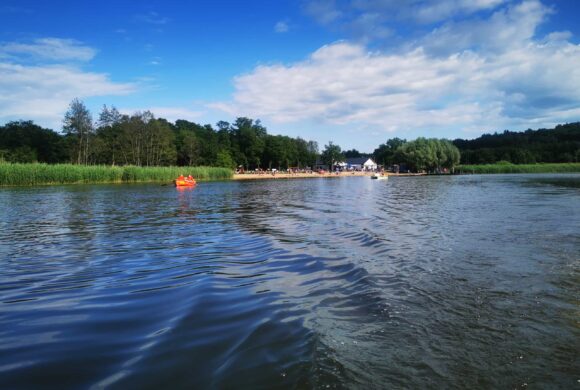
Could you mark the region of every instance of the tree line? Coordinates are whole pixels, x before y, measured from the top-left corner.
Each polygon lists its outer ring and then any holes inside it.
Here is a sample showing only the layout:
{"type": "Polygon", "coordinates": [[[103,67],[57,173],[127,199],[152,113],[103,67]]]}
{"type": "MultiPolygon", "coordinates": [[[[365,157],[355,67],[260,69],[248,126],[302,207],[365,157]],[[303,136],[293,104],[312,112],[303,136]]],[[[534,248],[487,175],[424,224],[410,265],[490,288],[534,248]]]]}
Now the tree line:
{"type": "Polygon", "coordinates": [[[315,167],[317,162],[329,166],[350,157],[372,157],[375,162],[385,167],[400,164],[410,170],[436,172],[446,169],[450,170],[458,164],[481,164],[505,161],[516,163],[555,162],[580,162],[580,123],[560,125],[553,129],[528,130],[522,133],[506,131],[500,134],[485,134],[474,140],[417,139],[409,142],[399,138],[390,139],[376,148],[373,153],[365,154],[354,149],[343,151],[331,141],[320,153],[316,142],[286,136],[269,134],[259,120],[241,117],[232,123],[221,121],[214,127],[181,120],[172,123],[162,118],[157,118],[149,111],[135,113],[131,115],[122,114],[114,107],[103,106],[95,122],[83,102],[74,99],[64,117],[62,133],[40,127],[31,121],[10,122],[0,127],[0,161],[62,163],[151,166],[214,166],[246,169],[279,169],[315,167]]]}
{"type": "Polygon", "coordinates": [[[557,163],[580,162],[580,122],[556,126],[552,129],[528,130],[524,132],[515,132],[506,130],[502,133],[486,134],[472,140],[457,139],[452,142],[461,152],[461,164],[490,164],[502,161],[518,164],[549,163],[557,163]]]}
{"type": "Polygon", "coordinates": [[[413,170],[437,171],[441,166],[447,168],[459,164],[479,165],[484,164],[492,164],[505,162],[515,164],[556,163],[569,163],[580,162],[580,121],[571,124],[558,125],[552,129],[528,130],[524,132],[515,132],[506,130],[502,133],[486,134],[472,140],[456,139],[452,141],[420,138],[410,143],[403,139],[397,138],[390,139],[385,143],[376,148],[372,154],[360,153],[354,149],[343,153],[349,157],[372,157],[376,162],[385,166],[402,163],[407,164],[413,170]]]}
{"type": "Polygon", "coordinates": [[[313,166],[318,156],[317,142],[280,135],[270,135],[260,121],[242,117],[236,119],[234,123],[219,121],[214,129],[211,125],[201,125],[184,120],[177,120],[174,124],[162,118],[157,118],[149,111],[137,112],[132,115],[121,114],[115,107],[103,106],[95,123],[89,111],[81,101],[74,99],[63,119],[63,134],[43,128],[30,121],[10,122],[0,128],[0,160],[11,162],[33,162],[60,163],[69,162],[88,165],[102,164],[111,165],[159,166],[214,166],[232,168],[242,167],[246,169],[267,168],[283,169],[313,166]]]}

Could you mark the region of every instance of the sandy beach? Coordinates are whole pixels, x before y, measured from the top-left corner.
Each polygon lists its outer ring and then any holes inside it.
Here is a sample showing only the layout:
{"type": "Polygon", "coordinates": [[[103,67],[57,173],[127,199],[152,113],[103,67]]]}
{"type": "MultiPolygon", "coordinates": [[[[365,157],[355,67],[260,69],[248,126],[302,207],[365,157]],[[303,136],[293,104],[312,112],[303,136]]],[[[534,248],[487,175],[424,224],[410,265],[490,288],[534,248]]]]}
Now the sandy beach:
{"type": "MultiPolygon", "coordinates": [[[[234,174],[233,179],[236,180],[247,180],[270,179],[284,179],[307,178],[332,178],[366,176],[370,176],[374,174],[374,172],[362,172],[357,171],[353,172],[345,172],[333,173],[329,172],[321,173],[278,173],[272,174],[271,172],[257,173],[234,174]]],[[[409,176],[422,175],[420,174],[406,174],[384,173],[389,176],[409,176]]]]}

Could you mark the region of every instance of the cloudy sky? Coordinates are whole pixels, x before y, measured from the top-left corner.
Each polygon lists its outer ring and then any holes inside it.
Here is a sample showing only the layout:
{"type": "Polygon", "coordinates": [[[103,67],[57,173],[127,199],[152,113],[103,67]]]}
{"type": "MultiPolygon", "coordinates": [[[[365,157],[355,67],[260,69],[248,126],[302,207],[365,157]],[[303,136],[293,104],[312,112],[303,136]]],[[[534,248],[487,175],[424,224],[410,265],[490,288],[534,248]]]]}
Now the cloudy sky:
{"type": "Polygon", "coordinates": [[[343,148],[369,152],[392,136],[413,139],[417,137],[474,138],[485,132],[547,127],[580,119],[580,1],[532,0],[301,0],[287,1],[255,0],[141,1],[123,0],[98,2],[5,0],[0,4],[0,125],[11,120],[26,119],[59,131],[64,113],[73,97],[83,99],[96,118],[102,104],[113,105],[125,113],[147,109],[168,120],[185,119],[204,124],[245,116],[262,120],[269,132],[318,141],[321,146],[332,140],[343,148]]]}

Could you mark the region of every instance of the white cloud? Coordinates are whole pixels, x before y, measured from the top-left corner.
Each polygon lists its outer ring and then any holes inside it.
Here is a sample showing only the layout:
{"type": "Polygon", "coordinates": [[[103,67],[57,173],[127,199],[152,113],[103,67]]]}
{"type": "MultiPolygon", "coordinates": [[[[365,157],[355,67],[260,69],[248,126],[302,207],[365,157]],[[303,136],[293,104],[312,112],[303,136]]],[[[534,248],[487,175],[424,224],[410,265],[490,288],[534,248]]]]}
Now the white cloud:
{"type": "Polygon", "coordinates": [[[469,15],[484,10],[493,9],[505,2],[505,0],[440,0],[438,1],[428,1],[421,4],[414,8],[412,14],[413,18],[422,23],[432,23],[444,20],[457,15],[469,15]]]}
{"type": "MultiPolygon", "coordinates": [[[[536,28],[552,10],[533,0],[509,6],[473,23],[469,32],[467,23],[448,24],[396,53],[371,52],[361,43],[339,42],[322,47],[302,62],[261,66],[234,79],[235,91],[230,101],[214,103],[210,106],[234,116],[244,115],[280,123],[296,123],[306,121],[354,128],[404,132],[408,130],[419,131],[452,131],[459,137],[462,131],[549,126],[558,123],[580,119],[580,46],[567,41],[568,33],[558,33],[538,38],[534,37],[536,28]],[[454,49],[444,51],[437,46],[438,41],[449,45],[454,49]]],[[[481,5],[498,3],[480,1],[481,5]]]]}
{"type": "Polygon", "coordinates": [[[274,27],[274,31],[277,33],[285,33],[289,31],[289,26],[287,22],[283,21],[280,21],[276,23],[274,27]]]}
{"type": "MultiPolygon", "coordinates": [[[[364,46],[340,42],[320,48],[306,61],[288,66],[279,65],[258,67],[252,73],[235,78],[236,93],[233,102],[214,105],[233,115],[245,113],[257,117],[268,118],[277,122],[290,122],[310,119],[326,121],[335,124],[362,123],[393,126],[394,122],[406,123],[406,118],[396,118],[401,112],[416,113],[422,110],[433,114],[435,110],[418,106],[433,104],[456,82],[458,76],[454,72],[459,66],[460,59],[432,61],[419,49],[403,56],[366,53],[364,46]]],[[[462,69],[477,66],[478,59],[465,58],[461,60],[462,69]]],[[[452,117],[459,116],[453,112],[452,117]]],[[[414,121],[421,120],[415,116],[414,121]]]]}
{"type": "Polygon", "coordinates": [[[466,20],[458,23],[450,22],[436,29],[424,38],[420,44],[432,53],[447,55],[461,50],[495,51],[506,51],[526,45],[534,36],[537,28],[553,10],[535,0],[530,0],[496,11],[489,19],[477,20],[466,20]]]}
{"type": "Polygon", "coordinates": [[[24,56],[37,60],[66,61],[90,61],[96,54],[96,50],[81,43],[75,40],[70,39],[48,38],[41,38],[33,41],[33,43],[26,43],[12,42],[0,44],[0,58],[12,58],[17,57],[21,59],[24,56]]]}
{"type": "Polygon", "coordinates": [[[57,129],[60,128],[63,115],[72,99],[77,98],[83,99],[98,96],[123,95],[134,92],[138,85],[131,83],[118,83],[111,81],[107,74],[85,71],[78,66],[65,63],[71,61],[90,61],[97,51],[74,40],[50,38],[36,39],[33,43],[5,43],[0,46],[0,53],[4,54],[0,59],[0,121],[5,122],[10,120],[31,119],[41,125],[57,129]],[[30,64],[32,58],[34,65],[30,64]]]}
{"type": "MultiPolygon", "coordinates": [[[[430,36],[432,46],[440,46],[439,50],[449,53],[462,43],[466,46],[485,40],[489,43],[494,41],[487,37],[494,36],[502,42],[510,38],[528,38],[533,36],[535,27],[554,11],[554,7],[543,5],[540,0],[411,0],[404,1],[395,0],[316,0],[306,4],[305,11],[321,24],[343,32],[356,41],[377,44],[387,47],[394,41],[400,43],[402,37],[399,30],[405,30],[401,33],[406,36],[410,30],[419,26],[419,30],[429,26],[434,29],[430,36]],[[496,26],[503,27],[499,30],[504,36],[498,35],[496,26]],[[493,17],[489,18],[489,13],[493,13],[493,17]],[[446,48],[448,44],[452,44],[451,48],[446,48]]],[[[423,42],[425,46],[429,43],[423,42]]]]}
{"type": "Polygon", "coordinates": [[[335,0],[313,0],[306,3],[306,11],[322,24],[329,24],[337,21],[341,19],[343,15],[341,11],[339,10],[335,0]]]}
{"type": "Polygon", "coordinates": [[[24,119],[33,119],[39,123],[52,127],[59,128],[62,117],[72,99],[111,95],[123,95],[133,92],[137,86],[130,84],[123,84],[111,82],[106,74],[85,72],[76,68],[61,65],[45,66],[29,66],[7,63],[0,63],[0,118],[7,120],[24,119]]]}
{"type": "Polygon", "coordinates": [[[571,39],[573,35],[570,31],[558,31],[550,33],[546,36],[545,41],[548,42],[565,42],[571,39]]]}
{"type": "Polygon", "coordinates": [[[315,0],[306,3],[305,11],[322,25],[332,26],[348,33],[352,36],[364,42],[378,39],[380,40],[397,35],[393,32],[402,25],[397,25],[398,22],[407,27],[412,23],[429,24],[436,24],[454,18],[465,18],[483,11],[490,11],[504,4],[510,0],[409,0],[405,1],[395,0],[315,0]]]}

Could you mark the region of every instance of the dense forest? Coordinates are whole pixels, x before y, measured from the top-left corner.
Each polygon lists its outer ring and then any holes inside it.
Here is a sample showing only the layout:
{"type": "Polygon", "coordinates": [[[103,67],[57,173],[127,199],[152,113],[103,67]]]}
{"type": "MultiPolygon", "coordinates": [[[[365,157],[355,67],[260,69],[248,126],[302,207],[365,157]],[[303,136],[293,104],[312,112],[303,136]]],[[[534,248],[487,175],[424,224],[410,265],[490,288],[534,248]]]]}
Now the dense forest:
{"type": "Polygon", "coordinates": [[[74,99],[65,115],[61,133],[41,127],[30,121],[10,122],[0,127],[0,162],[15,162],[72,163],[88,165],[185,166],[210,166],[247,169],[281,169],[314,167],[317,161],[327,164],[351,157],[371,157],[379,164],[388,167],[394,164],[406,164],[411,170],[436,172],[444,168],[452,169],[456,164],[489,164],[501,161],[519,164],[547,162],[580,162],[580,123],[560,125],[553,129],[528,130],[524,132],[505,131],[501,133],[485,134],[474,140],[457,139],[453,141],[420,138],[411,142],[398,138],[390,139],[376,148],[372,154],[365,154],[353,149],[342,152],[341,148],[330,141],[320,153],[316,142],[279,135],[270,135],[260,121],[242,117],[238,118],[232,123],[221,121],[214,127],[181,120],[172,123],[162,118],[156,118],[148,111],[125,115],[113,107],[103,106],[96,121],[82,102],[74,99]]]}
{"type": "Polygon", "coordinates": [[[413,170],[422,170],[433,171],[439,168],[457,165],[454,163],[458,157],[461,164],[492,164],[500,162],[507,162],[515,164],[558,163],[580,162],[580,122],[559,125],[552,129],[529,130],[522,132],[504,131],[503,133],[485,134],[473,140],[456,139],[452,143],[459,150],[460,158],[452,147],[444,140],[429,139],[419,138],[411,143],[399,138],[393,138],[378,146],[373,153],[361,153],[355,149],[347,150],[342,155],[346,157],[371,157],[378,163],[386,167],[396,164],[406,164],[413,170]]]}
{"type": "Polygon", "coordinates": [[[261,123],[248,118],[237,118],[233,124],[221,120],[214,129],[211,125],[201,125],[184,120],[178,120],[174,123],[153,116],[151,112],[138,112],[130,116],[121,114],[114,108],[103,107],[98,119],[94,125],[91,115],[82,102],[74,100],[63,121],[63,134],[43,128],[30,121],[10,122],[0,128],[0,161],[17,162],[73,163],[91,165],[95,164],[149,166],[197,166],[201,165],[234,168],[242,165],[245,169],[302,167],[313,166],[318,156],[318,146],[316,142],[279,135],[270,135],[261,123]]]}
{"type": "Polygon", "coordinates": [[[471,140],[456,139],[452,142],[461,150],[461,164],[488,164],[503,161],[516,164],[580,162],[580,122],[559,125],[552,129],[528,130],[524,132],[515,132],[506,130],[502,133],[485,134],[478,138],[471,140]]]}

